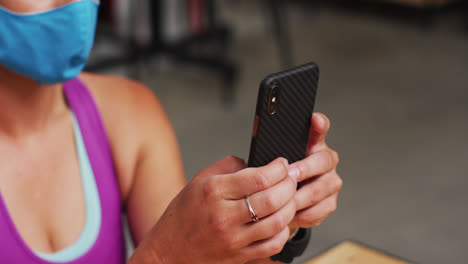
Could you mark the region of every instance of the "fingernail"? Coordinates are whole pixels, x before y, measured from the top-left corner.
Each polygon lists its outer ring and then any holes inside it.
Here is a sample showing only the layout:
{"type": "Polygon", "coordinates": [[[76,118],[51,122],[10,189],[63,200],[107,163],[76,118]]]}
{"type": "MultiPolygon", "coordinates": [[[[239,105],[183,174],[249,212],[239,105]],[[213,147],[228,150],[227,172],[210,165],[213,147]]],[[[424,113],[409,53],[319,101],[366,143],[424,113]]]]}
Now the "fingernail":
{"type": "Polygon", "coordinates": [[[288,160],[283,158],[282,161],[287,168],[289,164],[288,161],[288,160]]]}
{"type": "Polygon", "coordinates": [[[297,182],[300,176],[300,172],[298,168],[296,167],[289,167],[288,170],[288,175],[297,182]]]}
{"type": "Polygon", "coordinates": [[[325,120],[324,119],[320,114],[317,114],[316,117],[317,121],[321,126],[324,125],[325,120]]]}

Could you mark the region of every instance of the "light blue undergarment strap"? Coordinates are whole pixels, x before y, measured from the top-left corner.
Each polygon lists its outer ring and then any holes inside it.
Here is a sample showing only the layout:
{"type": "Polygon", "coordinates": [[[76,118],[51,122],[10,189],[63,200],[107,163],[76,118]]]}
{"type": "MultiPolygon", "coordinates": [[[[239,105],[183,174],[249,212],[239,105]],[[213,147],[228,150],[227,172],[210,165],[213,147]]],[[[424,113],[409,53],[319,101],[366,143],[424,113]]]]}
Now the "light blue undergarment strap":
{"type": "Polygon", "coordinates": [[[78,258],[87,253],[94,244],[98,236],[101,224],[101,208],[98,190],[87,152],[78,123],[74,115],[73,116],[73,125],[77,152],[84,194],[86,213],[86,218],[84,227],[80,236],[74,244],[57,252],[48,254],[49,253],[34,252],[42,259],[52,262],[68,262],[78,258]]]}

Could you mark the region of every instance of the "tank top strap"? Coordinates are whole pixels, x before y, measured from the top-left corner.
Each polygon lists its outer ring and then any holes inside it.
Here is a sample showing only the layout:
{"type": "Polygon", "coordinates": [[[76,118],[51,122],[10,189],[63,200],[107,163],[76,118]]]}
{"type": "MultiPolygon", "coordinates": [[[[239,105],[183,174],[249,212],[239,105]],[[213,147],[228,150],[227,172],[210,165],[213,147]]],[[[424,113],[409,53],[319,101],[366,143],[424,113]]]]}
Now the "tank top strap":
{"type": "Polygon", "coordinates": [[[74,114],[79,125],[88,154],[90,157],[93,169],[102,172],[107,175],[115,175],[115,172],[112,154],[108,138],[97,106],[90,92],[83,82],[77,78],[76,78],[64,83],[63,88],[65,96],[74,114]]]}
{"type": "MultiPolygon", "coordinates": [[[[102,220],[101,229],[96,244],[99,247],[106,245],[100,250],[117,250],[117,252],[108,252],[107,257],[112,256],[120,255],[119,260],[124,260],[125,252],[121,218],[122,204],[119,187],[116,175],[112,153],[109,140],[97,106],[91,93],[85,84],[80,79],[76,78],[63,84],[64,94],[73,112],[80,127],[83,140],[94,175],[101,203],[102,220]]],[[[119,261],[111,261],[107,260],[106,263],[119,263],[119,261]]]]}

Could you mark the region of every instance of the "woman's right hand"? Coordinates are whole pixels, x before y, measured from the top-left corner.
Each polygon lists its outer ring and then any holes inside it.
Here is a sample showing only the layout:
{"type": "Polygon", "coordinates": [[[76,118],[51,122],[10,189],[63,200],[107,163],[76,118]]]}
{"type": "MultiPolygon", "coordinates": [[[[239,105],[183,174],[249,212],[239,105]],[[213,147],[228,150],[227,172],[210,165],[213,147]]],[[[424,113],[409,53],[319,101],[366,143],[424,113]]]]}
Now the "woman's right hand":
{"type": "Polygon", "coordinates": [[[276,254],[281,251],[289,236],[288,224],[293,218],[296,212],[296,207],[293,197],[296,191],[297,182],[288,176],[286,159],[280,158],[263,167],[255,168],[245,168],[245,162],[235,157],[226,157],[213,165],[199,172],[174,199],[151,231],[145,238],[136,250],[129,263],[202,263],[206,264],[215,263],[244,263],[254,259],[265,258],[276,254]],[[245,199],[247,195],[254,210],[260,220],[256,222],[252,221],[245,199]]]}

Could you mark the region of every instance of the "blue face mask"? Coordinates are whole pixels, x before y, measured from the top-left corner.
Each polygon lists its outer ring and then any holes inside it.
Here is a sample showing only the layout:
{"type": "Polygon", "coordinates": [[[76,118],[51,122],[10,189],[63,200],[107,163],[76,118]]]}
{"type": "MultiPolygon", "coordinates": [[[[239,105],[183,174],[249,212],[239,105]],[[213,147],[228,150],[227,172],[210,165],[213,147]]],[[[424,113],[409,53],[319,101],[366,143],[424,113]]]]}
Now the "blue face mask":
{"type": "Polygon", "coordinates": [[[54,84],[64,82],[77,76],[83,69],[86,63],[93,45],[99,4],[91,0],[80,0],[46,12],[27,14],[20,14],[12,12],[0,7],[0,64],[17,73],[30,78],[41,84],[54,84]]]}

